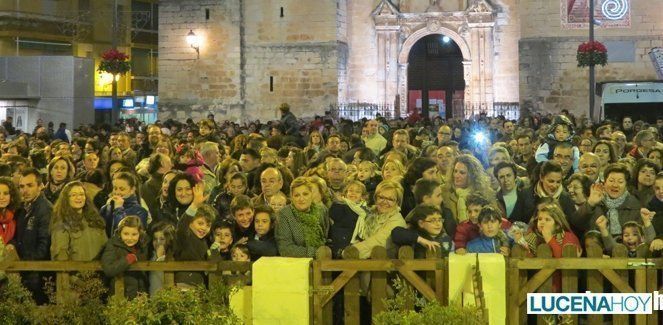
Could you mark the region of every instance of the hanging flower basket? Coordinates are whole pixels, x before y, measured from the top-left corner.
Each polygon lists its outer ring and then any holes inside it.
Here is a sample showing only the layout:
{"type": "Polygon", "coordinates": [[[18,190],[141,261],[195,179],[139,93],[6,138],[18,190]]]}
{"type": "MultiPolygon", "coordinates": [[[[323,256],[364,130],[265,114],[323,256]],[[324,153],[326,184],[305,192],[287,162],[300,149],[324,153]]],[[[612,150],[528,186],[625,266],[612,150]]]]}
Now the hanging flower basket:
{"type": "Polygon", "coordinates": [[[101,57],[102,59],[98,69],[98,71],[105,72],[115,75],[127,73],[131,69],[131,65],[129,60],[129,56],[124,53],[119,51],[116,49],[110,49],[102,53],[101,57]]]}
{"type": "Polygon", "coordinates": [[[607,50],[605,46],[600,42],[596,41],[591,41],[580,44],[577,51],[577,55],[578,67],[585,67],[595,65],[599,65],[604,66],[607,62],[607,50]]]}

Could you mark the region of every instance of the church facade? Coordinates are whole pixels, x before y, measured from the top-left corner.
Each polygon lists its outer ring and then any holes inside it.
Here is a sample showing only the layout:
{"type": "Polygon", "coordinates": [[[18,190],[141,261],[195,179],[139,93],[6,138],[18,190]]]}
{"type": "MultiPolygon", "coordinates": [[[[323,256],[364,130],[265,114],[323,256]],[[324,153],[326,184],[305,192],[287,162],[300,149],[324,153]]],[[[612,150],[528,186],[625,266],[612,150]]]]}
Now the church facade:
{"type": "MultiPolygon", "coordinates": [[[[159,74],[160,118],[199,118],[209,113],[232,120],[278,119],[277,105],[287,101],[298,116],[320,115],[331,108],[348,103],[378,104],[388,107],[401,116],[414,112],[460,118],[481,112],[498,115],[504,107],[526,107],[536,110],[551,111],[565,109],[581,114],[588,111],[588,71],[575,65],[575,52],[578,45],[587,39],[587,1],[583,0],[359,0],[228,0],[161,0],[159,10],[159,74]],[[184,39],[190,31],[200,38],[199,57],[184,39]]],[[[614,59],[605,67],[597,68],[597,81],[656,79],[656,73],[647,54],[652,47],[663,46],[663,4],[634,2],[627,0],[597,0],[597,17],[602,20],[595,37],[606,44],[614,59]]]]}

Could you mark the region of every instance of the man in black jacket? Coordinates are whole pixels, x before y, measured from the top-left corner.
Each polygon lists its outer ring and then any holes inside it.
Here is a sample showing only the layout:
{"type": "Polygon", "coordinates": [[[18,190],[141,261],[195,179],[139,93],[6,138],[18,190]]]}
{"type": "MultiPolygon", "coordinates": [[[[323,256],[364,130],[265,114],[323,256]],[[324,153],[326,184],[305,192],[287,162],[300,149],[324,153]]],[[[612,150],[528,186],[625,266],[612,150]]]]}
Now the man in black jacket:
{"type": "MultiPolygon", "coordinates": [[[[43,183],[39,172],[35,169],[30,168],[22,171],[19,183],[21,197],[24,205],[17,216],[16,243],[16,250],[21,260],[50,260],[50,235],[49,228],[52,206],[42,193],[43,183]]],[[[22,277],[23,285],[31,291],[37,303],[42,304],[47,302],[47,298],[43,289],[43,282],[42,278],[48,274],[33,272],[23,272],[22,277]]]]}
{"type": "Polygon", "coordinates": [[[516,175],[517,171],[516,167],[513,163],[507,162],[501,162],[495,166],[493,172],[500,185],[500,189],[497,194],[498,203],[505,213],[507,219],[512,222],[517,221],[528,223],[534,214],[535,204],[534,199],[530,192],[531,190],[523,188],[519,188],[516,175]]]}

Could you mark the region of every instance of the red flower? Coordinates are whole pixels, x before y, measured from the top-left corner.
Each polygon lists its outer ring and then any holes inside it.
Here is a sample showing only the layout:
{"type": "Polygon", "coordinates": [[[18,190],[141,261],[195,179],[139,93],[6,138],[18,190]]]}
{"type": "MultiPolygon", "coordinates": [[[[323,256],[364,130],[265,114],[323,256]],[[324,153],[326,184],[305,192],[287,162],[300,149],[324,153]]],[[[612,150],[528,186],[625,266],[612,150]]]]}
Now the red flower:
{"type": "Polygon", "coordinates": [[[122,74],[127,72],[131,69],[131,65],[129,61],[128,62],[129,57],[128,55],[115,49],[109,49],[102,53],[101,56],[102,60],[98,69],[100,71],[106,72],[114,74],[122,74]]]}

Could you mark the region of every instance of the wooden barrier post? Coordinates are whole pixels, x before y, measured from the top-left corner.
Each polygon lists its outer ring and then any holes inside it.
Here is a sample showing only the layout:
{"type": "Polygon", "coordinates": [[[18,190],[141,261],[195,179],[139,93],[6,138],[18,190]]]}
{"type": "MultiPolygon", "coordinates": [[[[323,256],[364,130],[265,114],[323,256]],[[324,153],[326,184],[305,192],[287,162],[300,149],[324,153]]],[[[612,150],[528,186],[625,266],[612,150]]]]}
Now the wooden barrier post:
{"type": "MultiPolygon", "coordinates": [[[[562,270],[562,292],[567,293],[578,293],[578,270],[562,270]]],[[[566,244],[563,248],[562,257],[577,258],[577,250],[576,246],[566,244]]],[[[567,315],[571,320],[571,324],[578,324],[578,315],[572,314],[574,315],[567,315]]]]}
{"type": "MultiPolygon", "coordinates": [[[[628,258],[628,250],[625,245],[620,244],[616,244],[613,248],[612,253],[612,258],[628,258]]],[[[612,318],[613,323],[618,324],[628,324],[629,320],[629,315],[612,315],[613,319],[612,318]]],[[[620,278],[628,283],[629,281],[629,271],[625,270],[614,270],[620,278]]],[[[613,289],[613,293],[618,291],[613,289]]]]}
{"type": "MultiPolygon", "coordinates": [[[[554,273],[544,281],[537,291],[539,293],[549,293],[553,292],[552,279],[557,275],[554,273]]],[[[537,251],[536,258],[552,258],[552,252],[550,248],[547,244],[542,244],[537,247],[537,251]]],[[[555,316],[553,315],[538,315],[537,320],[537,324],[541,325],[545,325],[550,324],[549,321],[550,316],[555,316]]]]}
{"type": "MultiPolygon", "coordinates": [[[[399,248],[398,255],[398,259],[403,263],[404,261],[411,260],[414,258],[414,252],[411,246],[402,246],[399,248]]],[[[404,307],[408,310],[414,310],[414,301],[410,299],[408,299],[408,300],[404,302],[404,307]]],[[[405,278],[402,277],[403,286],[404,285],[410,285],[405,278]]]]}
{"type": "MultiPolygon", "coordinates": [[[[385,310],[384,300],[387,296],[388,285],[387,280],[387,272],[381,271],[370,272],[371,276],[371,290],[370,294],[371,298],[371,315],[374,317],[385,310]]],[[[372,249],[371,259],[376,260],[387,260],[387,252],[385,247],[377,246],[372,249]]]]}
{"type": "Polygon", "coordinates": [[[333,314],[332,310],[333,306],[333,301],[328,302],[327,304],[323,305],[323,301],[329,291],[322,289],[327,287],[331,282],[331,272],[323,272],[319,263],[319,261],[330,260],[332,259],[332,253],[330,248],[326,246],[322,246],[317,250],[315,259],[312,264],[313,270],[313,286],[312,290],[313,294],[313,323],[317,325],[325,325],[332,324],[332,320],[333,314]]]}
{"type": "Polygon", "coordinates": [[[67,272],[56,272],[56,300],[58,304],[62,304],[66,302],[69,297],[70,293],[70,274],[67,272]]]}
{"type": "Polygon", "coordinates": [[[428,249],[426,255],[427,260],[433,261],[436,263],[436,267],[434,271],[426,272],[427,282],[430,287],[434,289],[438,303],[444,305],[448,304],[447,297],[449,297],[445,293],[448,288],[446,281],[445,272],[448,268],[447,259],[443,259],[441,250],[433,251],[428,249]]]}
{"type": "Polygon", "coordinates": [[[522,323],[526,323],[526,315],[525,310],[520,308],[520,290],[525,284],[527,280],[526,272],[516,267],[515,263],[516,259],[522,259],[527,257],[527,253],[526,249],[519,245],[515,245],[511,252],[511,257],[507,261],[508,264],[506,269],[507,275],[507,303],[508,323],[517,325],[522,323]]]}
{"type": "Polygon", "coordinates": [[[114,294],[117,297],[125,297],[125,289],[124,276],[125,275],[121,274],[113,278],[113,282],[114,294]]]}
{"type": "MultiPolygon", "coordinates": [[[[360,274],[355,274],[347,283],[344,288],[344,324],[356,325],[360,323],[360,302],[359,300],[361,296],[360,289],[360,282],[359,280],[360,274]]],[[[343,251],[343,259],[348,260],[359,260],[359,251],[354,246],[350,246],[343,251]]]]}
{"type": "MultiPolygon", "coordinates": [[[[603,277],[599,271],[589,270],[587,272],[587,290],[593,293],[599,293],[603,292],[603,277]]],[[[603,249],[595,244],[591,242],[586,248],[586,254],[588,258],[603,258],[603,249]]],[[[587,316],[589,325],[603,325],[603,315],[597,314],[591,314],[587,316]]]]}

